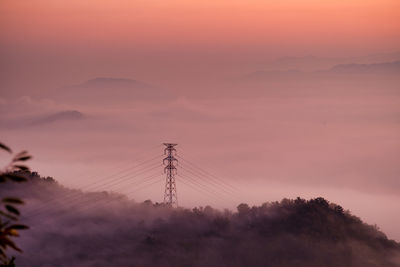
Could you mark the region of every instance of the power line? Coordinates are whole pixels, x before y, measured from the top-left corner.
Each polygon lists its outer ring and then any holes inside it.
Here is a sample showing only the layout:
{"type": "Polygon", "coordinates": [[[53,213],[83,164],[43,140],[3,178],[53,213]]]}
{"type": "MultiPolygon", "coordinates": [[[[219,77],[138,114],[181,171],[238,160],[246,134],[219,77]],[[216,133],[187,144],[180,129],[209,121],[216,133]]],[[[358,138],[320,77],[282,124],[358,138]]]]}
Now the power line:
{"type": "MultiPolygon", "coordinates": [[[[146,166],[130,172],[122,176],[107,176],[108,180],[104,183],[95,185],[96,183],[91,186],[93,187],[87,187],[86,191],[87,190],[96,190],[100,189],[104,186],[106,185],[110,185],[112,187],[125,181],[133,176],[137,176],[143,174],[156,168],[160,167],[160,163],[151,163],[151,165],[147,164],[146,166]],[[113,178],[114,179],[109,179],[109,178],[113,178]]],[[[81,191],[82,191],[84,187],[79,191],[71,192],[72,193],[68,194],[62,199],[65,203],[78,201],[80,198],[81,191]]],[[[42,206],[32,212],[32,213],[35,212],[39,211],[39,212],[49,206],[49,204],[51,208],[51,205],[53,204],[43,203],[42,206]]],[[[149,161],[148,159],[147,161],[143,161],[143,162],[136,165],[136,167],[138,167],[149,161]]],[[[53,199],[49,201],[61,200],[57,196],[53,199]]],[[[123,173],[124,172],[120,172],[119,174],[123,173]]],[[[54,204],[55,206],[54,202],[50,202],[54,204]]],[[[106,179],[101,179],[104,180],[106,179]]],[[[29,213],[28,216],[30,215],[29,213]]]]}
{"type": "Polygon", "coordinates": [[[216,202],[222,201],[226,201],[225,200],[218,197],[217,196],[216,194],[212,193],[209,191],[197,186],[188,180],[186,176],[181,175],[177,175],[178,179],[179,182],[189,187],[198,193],[204,199],[209,200],[211,199],[216,202]]]}
{"type": "MultiPolygon", "coordinates": [[[[159,148],[163,145],[160,144],[159,145],[153,146],[149,148],[140,150],[141,151],[135,152],[135,156],[133,158],[129,157],[122,161],[119,160],[117,163],[108,168],[108,170],[113,171],[114,171],[114,169],[119,171],[121,168],[126,166],[127,165],[131,165],[132,163],[142,159],[143,158],[147,158],[148,154],[154,150],[154,149],[159,148]]],[[[89,179],[90,179],[100,175],[98,174],[93,174],[89,176],[85,174],[81,174],[80,176],[76,177],[74,177],[74,180],[80,180],[84,178],[89,179]]],[[[104,171],[105,170],[101,171],[104,172],[104,171]]]]}
{"type": "Polygon", "coordinates": [[[197,188],[215,199],[217,199],[221,201],[227,201],[227,199],[220,196],[218,193],[204,185],[198,182],[189,176],[188,175],[184,175],[178,174],[177,176],[181,178],[180,181],[181,182],[185,183],[185,182],[193,184],[192,189],[193,187],[197,188]]]}
{"type": "MultiPolygon", "coordinates": [[[[69,203],[72,205],[62,205],[59,207],[63,208],[63,213],[53,213],[59,210],[48,210],[53,217],[60,217],[64,216],[68,214],[68,212],[79,210],[81,212],[89,209],[99,204],[103,200],[102,207],[109,204],[114,201],[121,200],[120,198],[112,198],[105,199],[101,196],[96,199],[92,198],[88,198],[81,202],[69,203]],[[79,204],[79,206],[75,205],[79,204]]],[[[162,181],[161,174],[151,175],[140,180],[137,185],[142,185],[134,190],[125,195],[126,197],[131,195],[136,192],[154,184],[162,181]],[[156,178],[160,178],[155,181],[148,183],[156,178]]],[[[25,217],[31,219],[47,213],[45,212],[39,214],[35,214],[35,216],[25,217]]],[[[95,194],[101,194],[99,192],[95,194]]],[[[86,196],[82,196],[82,198],[84,197],[86,196]]]]}
{"type": "MultiPolygon", "coordinates": [[[[96,192],[94,193],[81,193],[79,197],[77,197],[74,201],[59,203],[57,206],[57,203],[54,203],[55,207],[54,208],[56,209],[52,209],[42,210],[41,212],[26,216],[24,217],[28,218],[32,218],[46,214],[50,212],[50,214],[55,212],[57,208],[66,208],[72,210],[76,208],[74,205],[79,204],[79,207],[85,207],[85,205],[89,204],[89,206],[94,205],[92,204],[97,204],[102,199],[91,199],[93,198],[83,199],[89,195],[83,195],[86,194],[96,194],[101,192],[96,192]]],[[[160,173],[147,176],[138,181],[138,185],[142,184],[145,182],[150,181],[155,178],[160,177],[160,173]]],[[[131,194],[132,192],[128,193],[131,194]]]]}
{"type": "MultiPolygon", "coordinates": [[[[167,155],[163,160],[165,177],[164,204],[175,207],[178,206],[177,194],[175,176],[179,176],[182,183],[204,193],[223,201],[227,201],[227,197],[237,200],[236,193],[240,192],[233,186],[217,176],[207,171],[188,160],[176,154],[176,148],[177,144],[168,143],[164,143],[165,148],[163,153],[167,155]],[[183,173],[183,175],[178,175],[177,170],[177,166],[183,173]],[[181,161],[178,166],[177,156],[181,161]]],[[[85,185],[77,191],[72,191],[60,197],[56,197],[48,202],[41,205],[38,209],[32,211],[27,215],[37,216],[41,215],[46,209],[51,212],[53,208],[61,208],[71,206],[74,210],[74,205],[78,203],[82,208],[87,204],[97,204],[101,199],[97,200],[93,203],[93,199],[85,199],[85,194],[83,190],[102,190],[106,186],[108,191],[113,188],[120,189],[121,186],[128,187],[133,187],[133,191],[127,192],[126,196],[130,195],[138,190],[152,185],[158,182],[152,180],[160,175],[152,172],[161,166],[161,162],[155,162],[155,160],[160,159],[160,154],[155,157],[142,161],[134,165],[102,178],[93,183],[85,185]]]]}
{"type": "MultiPolygon", "coordinates": [[[[93,188],[93,186],[101,182],[109,180],[115,180],[115,178],[119,176],[119,175],[129,171],[133,171],[140,166],[141,166],[156,159],[161,157],[161,155],[157,155],[156,157],[153,157],[149,159],[139,162],[135,165],[118,172],[104,177],[101,179],[93,183],[82,186],[79,190],[93,190],[93,188]]],[[[80,193],[75,191],[76,192],[71,191],[71,192],[67,194],[64,196],[65,200],[69,200],[72,196],[72,198],[78,194],[80,193]]],[[[49,200],[50,202],[59,198],[57,197],[54,198],[49,200]]],[[[41,206],[46,206],[49,204],[44,202],[41,206]]],[[[95,186],[94,188],[98,188],[98,186],[95,186]]]]}
{"type": "Polygon", "coordinates": [[[205,170],[187,159],[180,156],[183,153],[179,153],[181,154],[176,156],[183,161],[197,169],[205,175],[206,175],[217,182],[231,188],[233,190],[239,193],[240,193],[240,190],[231,184],[226,182],[225,179],[220,178],[217,176],[205,170]]]}
{"type": "MultiPolygon", "coordinates": [[[[193,169],[190,170],[185,167],[182,167],[185,165],[181,164],[179,167],[181,169],[189,173],[193,176],[203,180],[205,179],[209,179],[209,178],[201,174],[202,173],[197,172],[193,169]]],[[[211,183],[225,194],[227,195],[236,197],[235,194],[226,187],[220,185],[212,180],[208,180],[207,182],[211,183]]]]}

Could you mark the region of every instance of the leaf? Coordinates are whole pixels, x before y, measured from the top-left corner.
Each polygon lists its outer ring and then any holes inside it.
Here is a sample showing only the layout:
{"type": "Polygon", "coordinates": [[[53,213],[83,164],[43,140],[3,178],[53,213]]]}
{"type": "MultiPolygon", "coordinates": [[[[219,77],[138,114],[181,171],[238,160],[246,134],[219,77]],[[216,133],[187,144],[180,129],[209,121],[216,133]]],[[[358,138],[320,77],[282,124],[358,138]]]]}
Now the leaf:
{"type": "Polygon", "coordinates": [[[15,229],[6,229],[4,232],[6,235],[18,237],[19,235],[18,231],[15,229]]]}
{"type": "Polygon", "coordinates": [[[3,228],[7,227],[10,223],[10,221],[7,221],[3,224],[1,224],[0,229],[3,228]]]}
{"type": "MultiPolygon", "coordinates": [[[[18,218],[14,216],[4,212],[0,210],[0,215],[1,215],[10,219],[16,221],[18,218]]],[[[1,245],[1,241],[0,243],[1,245]]]]}
{"type": "Polygon", "coordinates": [[[3,197],[2,202],[9,203],[20,204],[24,204],[24,203],[21,199],[10,197],[5,197],[7,198],[4,198],[3,197]]]}
{"type": "Polygon", "coordinates": [[[24,161],[28,160],[32,158],[31,156],[24,156],[22,157],[14,158],[13,162],[14,160],[14,162],[19,161],[24,161]]]}
{"type": "Polygon", "coordinates": [[[20,252],[22,252],[22,250],[17,247],[13,241],[6,237],[3,237],[0,241],[7,246],[8,246],[20,252]]]}
{"type": "Polygon", "coordinates": [[[17,215],[21,214],[20,213],[19,210],[14,207],[10,205],[5,205],[5,207],[8,211],[17,215]]]}
{"type": "Polygon", "coordinates": [[[12,153],[12,150],[8,147],[5,145],[1,143],[0,144],[0,148],[7,151],[7,152],[12,153]]]}
{"type": "Polygon", "coordinates": [[[14,168],[18,169],[22,171],[29,171],[30,170],[29,167],[22,165],[14,165],[14,168]]]}
{"type": "Polygon", "coordinates": [[[22,230],[29,229],[29,227],[25,225],[17,224],[13,225],[12,225],[6,228],[5,230],[11,229],[22,230]]]}
{"type": "Polygon", "coordinates": [[[31,157],[28,153],[27,151],[23,151],[19,153],[14,157],[13,162],[20,161],[25,161],[31,158],[31,157]]]}
{"type": "MultiPolygon", "coordinates": [[[[13,256],[12,255],[11,259],[7,260],[4,264],[6,265],[3,267],[15,267],[15,257],[13,256]]],[[[2,266],[4,265],[0,265],[1,266],[2,266]]]]}

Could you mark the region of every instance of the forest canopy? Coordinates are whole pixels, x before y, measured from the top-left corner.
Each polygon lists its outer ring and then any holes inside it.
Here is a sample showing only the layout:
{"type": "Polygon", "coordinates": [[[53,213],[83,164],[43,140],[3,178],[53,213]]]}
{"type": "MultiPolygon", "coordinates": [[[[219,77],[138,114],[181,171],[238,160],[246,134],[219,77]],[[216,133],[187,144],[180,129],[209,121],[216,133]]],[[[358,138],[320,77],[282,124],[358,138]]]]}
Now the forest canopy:
{"type": "Polygon", "coordinates": [[[400,244],[388,238],[374,226],[363,223],[360,219],[341,207],[321,197],[308,200],[298,198],[265,203],[259,206],[250,206],[244,203],[238,205],[237,211],[217,210],[209,206],[190,209],[182,208],[174,209],[148,200],[140,204],[128,199],[122,195],[104,192],[83,192],[64,187],[50,177],[45,178],[36,173],[25,172],[29,182],[17,186],[10,184],[1,189],[18,196],[23,196],[27,203],[23,210],[22,221],[32,227],[17,242],[25,252],[17,257],[17,266],[133,266],[399,266],[400,252],[400,244]]]}

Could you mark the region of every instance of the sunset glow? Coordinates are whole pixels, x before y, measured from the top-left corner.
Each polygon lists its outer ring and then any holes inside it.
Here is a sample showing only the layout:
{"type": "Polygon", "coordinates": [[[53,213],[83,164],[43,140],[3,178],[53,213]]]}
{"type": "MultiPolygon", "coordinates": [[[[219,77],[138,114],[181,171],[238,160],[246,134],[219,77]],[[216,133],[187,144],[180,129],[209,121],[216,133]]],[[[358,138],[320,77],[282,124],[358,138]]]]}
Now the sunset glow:
{"type": "MultiPolygon", "coordinates": [[[[177,173],[177,189],[180,207],[189,209],[197,216],[199,211],[192,208],[209,206],[238,212],[223,218],[242,229],[241,216],[254,212],[252,220],[274,209],[276,205],[284,215],[287,207],[323,207],[337,215],[332,220],[353,214],[369,225],[376,225],[390,239],[400,242],[400,164],[400,0],[126,0],[0,0],[0,144],[7,144],[15,151],[27,150],[34,156],[29,166],[43,176],[51,176],[64,187],[44,192],[56,199],[71,189],[82,190],[82,197],[91,202],[91,191],[125,195],[127,200],[142,203],[147,208],[163,203],[165,180],[163,160],[163,142],[177,143],[177,158],[182,157],[177,173]],[[142,188],[133,182],[124,180],[102,186],[101,179],[114,179],[123,167],[135,168],[141,164],[151,168],[134,176],[145,179],[147,174],[162,176],[162,181],[142,188]],[[207,183],[202,178],[217,179],[207,183]],[[328,205],[318,197],[329,199],[328,205]],[[222,191],[230,191],[227,199],[222,191]]],[[[358,247],[351,244],[330,245],[339,251],[351,248],[355,257],[348,266],[364,267],[361,255],[381,255],[363,243],[358,247]]],[[[135,221],[135,227],[149,227],[159,211],[138,207],[145,218],[142,226],[138,217],[118,217],[121,225],[130,220],[135,221]]],[[[56,206],[64,202],[61,198],[54,203],[37,193],[35,188],[28,196],[26,212],[35,212],[35,207],[49,201],[56,206]]],[[[41,232],[21,240],[29,255],[35,255],[35,240],[47,235],[46,229],[39,228],[41,232]]],[[[137,247],[149,252],[158,239],[149,233],[137,247]]],[[[379,236],[378,229],[360,223],[360,233],[379,236]]],[[[219,231],[221,240],[227,236],[224,222],[217,222],[219,231]]],[[[48,215],[55,229],[66,222],[48,215]]],[[[198,262],[199,266],[223,266],[211,254],[214,265],[198,262]]],[[[6,167],[10,156],[7,149],[0,162],[6,167]]],[[[388,266],[398,266],[400,256],[393,256],[388,266]]],[[[214,212],[204,209],[205,217],[214,222],[214,212]]],[[[260,248],[271,251],[262,238],[257,241],[260,248]]],[[[78,217],[97,213],[89,208],[88,212],[73,214],[78,217]]],[[[114,210],[127,210],[122,202],[114,205],[114,210]]],[[[300,266],[321,266],[323,260],[300,266]]],[[[248,237],[241,232],[231,232],[232,236],[248,237]]],[[[112,215],[97,214],[107,221],[112,215]]],[[[165,221],[169,211],[160,211],[165,221]]],[[[36,222],[27,216],[27,224],[36,222]]],[[[110,228],[92,228],[107,232],[110,228]]],[[[52,259],[50,264],[57,264],[59,259],[52,259]]],[[[386,248],[382,244],[370,247],[386,248]]],[[[381,262],[371,256],[372,262],[381,262]]]]}

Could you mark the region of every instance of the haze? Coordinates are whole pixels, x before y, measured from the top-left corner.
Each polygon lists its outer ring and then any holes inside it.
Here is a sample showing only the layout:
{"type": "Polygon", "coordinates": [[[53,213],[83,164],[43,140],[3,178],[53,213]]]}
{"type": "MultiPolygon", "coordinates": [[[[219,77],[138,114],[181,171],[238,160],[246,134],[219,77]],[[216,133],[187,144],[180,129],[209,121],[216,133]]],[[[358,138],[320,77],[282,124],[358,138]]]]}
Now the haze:
{"type": "MultiPolygon", "coordinates": [[[[349,209],[370,224],[376,224],[390,237],[400,241],[400,214],[398,206],[400,199],[399,163],[400,151],[400,101],[399,80],[400,40],[399,1],[385,0],[318,1],[308,0],[262,1],[93,1],[34,0],[20,1],[3,0],[0,4],[0,128],[2,141],[16,150],[27,149],[35,157],[30,166],[41,174],[51,176],[64,185],[79,188],[128,165],[162,152],[162,142],[176,142],[181,155],[238,188],[240,192],[232,199],[219,200],[206,197],[177,182],[179,199],[182,206],[206,205],[233,208],[241,202],[253,204],[299,196],[306,198],[322,196],[349,209]]],[[[132,198],[139,200],[163,201],[163,181],[154,186],[137,192],[132,198]]],[[[128,193],[130,188],[120,188],[119,192],[128,193]]]]}

